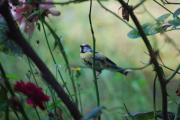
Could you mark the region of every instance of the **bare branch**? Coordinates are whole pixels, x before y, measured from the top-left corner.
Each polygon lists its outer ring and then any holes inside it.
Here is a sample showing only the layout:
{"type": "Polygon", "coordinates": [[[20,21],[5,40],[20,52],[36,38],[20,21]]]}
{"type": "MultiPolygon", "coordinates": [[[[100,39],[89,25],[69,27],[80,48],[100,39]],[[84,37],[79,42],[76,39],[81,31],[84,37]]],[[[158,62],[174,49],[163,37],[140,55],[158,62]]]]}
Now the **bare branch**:
{"type": "Polygon", "coordinates": [[[174,78],[172,77],[176,77],[175,76],[178,72],[180,68],[180,63],[179,65],[176,69],[172,74],[172,75],[169,76],[166,80],[167,80],[166,82],[167,84],[174,78]]]}
{"type": "Polygon", "coordinates": [[[134,10],[143,4],[146,0],[141,0],[138,4],[133,7],[134,10]]]}
{"type": "Polygon", "coordinates": [[[107,8],[107,7],[102,4],[100,0],[97,0],[97,1],[102,8],[105,9],[105,10],[113,15],[123,22],[128,26],[133,29],[136,29],[126,21],[122,19],[119,15],[115,13],[111,10],[107,8]]]}
{"type": "Polygon", "coordinates": [[[55,2],[41,1],[28,1],[20,3],[22,4],[53,4],[56,5],[54,4],[59,5],[68,5],[73,3],[77,3],[89,1],[90,0],[69,0],[71,1],[63,2],[55,2]]]}
{"type": "Polygon", "coordinates": [[[154,66],[154,70],[155,70],[159,79],[160,84],[161,88],[162,98],[162,106],[163,116],[164,120],[168,120],[168,116],[167,109],[168,106],[167,101],[167,96],[166,83],[165,81],[163,69],[162,69],[157,60],[157,58],[156,54],[151,45],[139,22],[133,11],[133,9],[126,3],[122,0],[118,0],[122,5],[124,8],[128,10],[131,17],[138,30],[140,35],[141,35],[142,39],[144,42],[147,48],[150,55],[151,61],[154,66]]]}
{"type": "Polygon", "coordinates": [[[161,0],[164,4],[168,4],[179,5],[180,3],[180,2],[170,2],[167,0],[161,0]]]}

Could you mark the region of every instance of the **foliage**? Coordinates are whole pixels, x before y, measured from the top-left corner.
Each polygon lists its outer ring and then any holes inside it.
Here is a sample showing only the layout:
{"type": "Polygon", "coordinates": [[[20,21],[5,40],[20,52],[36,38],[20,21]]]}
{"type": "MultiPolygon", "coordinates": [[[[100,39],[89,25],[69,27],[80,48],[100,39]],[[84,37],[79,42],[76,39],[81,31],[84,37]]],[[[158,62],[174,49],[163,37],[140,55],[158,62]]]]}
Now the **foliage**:
{"type": "Polygon", "coordinates": [[[8,29],[7,25],[5,21],[1,16],[0,18],[0,51],[4,52],[5,53],[9,53],[14,54],[21,55],[22,51],[20,49],[11,39],[10,35],[8,35],[8,29]]]}
{"type": "MultiPolygon", "coordinates": [[[[179,27],[180,23],[180,18],[177,16],[180,14],[179,10],[180,11],[179,7],[172,15],[170,13],[166,13],[160,16],[156,19],[156,23],[146,23],[142,24],[142,27],[144,31],[147,36],[154,35],[160,33],[166,32],[174,29],[175,28],[179,27]],[[169,20],[167,20],[170,16],[170,14],[173,18],[169,20]]],[[[131,30],[128,34],[128,37],[133,39],[137,38],[141,37],[140,36],[137,29],[135,29],[131,30]]]]}

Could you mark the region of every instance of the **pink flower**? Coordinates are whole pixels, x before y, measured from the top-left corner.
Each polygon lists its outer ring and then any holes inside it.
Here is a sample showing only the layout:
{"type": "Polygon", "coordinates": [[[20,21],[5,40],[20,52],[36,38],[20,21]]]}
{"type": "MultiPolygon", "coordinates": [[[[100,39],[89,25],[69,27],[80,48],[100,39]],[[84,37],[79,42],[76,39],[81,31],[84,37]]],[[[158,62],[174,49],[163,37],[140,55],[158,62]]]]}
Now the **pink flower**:
{"type": "MultiPolygon", "coordinates": [[[[59,16],[60,14],[60,12],[54,9],[53,10],[54,6],[51,4],[28,4],[24,3],[28,0],[18,0],[22,3],[20,5],[16,6],[11,5],[12,8],[11,11],[15,19],[19,24],[21,29],[26,33],[30,35],[28,36],[31,36],[35,28],[35,23],[40,19],[39,16],[40,11],[43,11],[40,13],[44,13],[40,15],[43,17],[44,16],[48,16],[50,14],[54,16],[59,16]]],[[[51,0],[42,0],[42,2],[54,2],[51,0]]],[[[39,0],[37,0],[38,3],[39,0]]],[[[36,2],[35,0],[34,2],[36,2]]]]}
{"type": "Polygon", "coordinates": [[[27,96],[27,98],[26,102],[34,107],[38,106],[40,108],[43,110],[45,109],[44,102],[50,101],[49,100],[49,96],[45,95],[42,90],[42,89],[38,87],[34,84],[30,82],[18,81],[17,81],[14,87],[14,89],[18,92],[20,92],[27,96]]]}

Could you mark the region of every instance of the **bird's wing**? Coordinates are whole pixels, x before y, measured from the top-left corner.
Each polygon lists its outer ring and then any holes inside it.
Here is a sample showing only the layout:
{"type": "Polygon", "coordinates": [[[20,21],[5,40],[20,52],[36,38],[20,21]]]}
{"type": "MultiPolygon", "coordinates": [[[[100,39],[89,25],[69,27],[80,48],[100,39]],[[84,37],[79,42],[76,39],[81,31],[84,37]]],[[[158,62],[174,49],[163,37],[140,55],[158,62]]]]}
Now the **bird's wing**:
{"type": "Polygon", "coordinates": [[[95,56],[95,60],[98,61],[100,61],[103,65],[105,67],[110,68],[108,67],[114,68],[112,67],[117,67],[117,65],[111,60],[102,54],[97,52],[95,56]]]}
{"type": "MultiPolygon", "coordinates": [[[[102,69],[107,68],[116,68],[117,66],[115,63],[108,58],[102,54],[98,52],[96,52],[95,55],[95,62],[97,63],[95,63],[97,67],[98,68],[102,69]]],[[[92,66],[93,62],[93,53],[91,52],[87,52],[85,53],[81,53],[80,55],[81,57],[87,65],[92,66]]]]}

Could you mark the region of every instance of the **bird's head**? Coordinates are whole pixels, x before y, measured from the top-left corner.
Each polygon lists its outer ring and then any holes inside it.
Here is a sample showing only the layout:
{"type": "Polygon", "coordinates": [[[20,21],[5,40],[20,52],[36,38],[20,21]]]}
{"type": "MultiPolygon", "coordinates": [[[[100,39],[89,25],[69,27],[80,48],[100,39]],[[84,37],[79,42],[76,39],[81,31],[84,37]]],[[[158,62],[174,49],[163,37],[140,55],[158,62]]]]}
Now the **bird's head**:
{"type": "Polygon", "coordinates": [[[81,53],[92,52],[92,49],[90,45],[86,44],[81,44],[80,47],[80,51],[81,53]]]}

